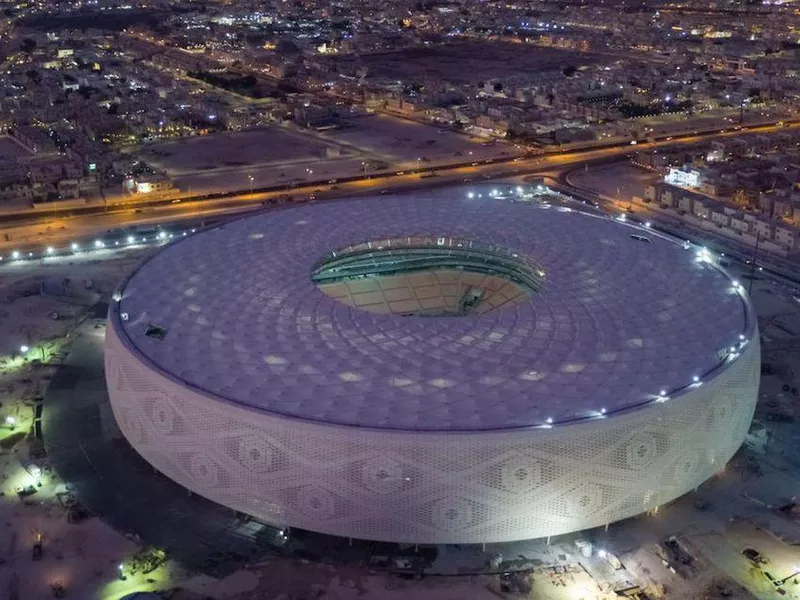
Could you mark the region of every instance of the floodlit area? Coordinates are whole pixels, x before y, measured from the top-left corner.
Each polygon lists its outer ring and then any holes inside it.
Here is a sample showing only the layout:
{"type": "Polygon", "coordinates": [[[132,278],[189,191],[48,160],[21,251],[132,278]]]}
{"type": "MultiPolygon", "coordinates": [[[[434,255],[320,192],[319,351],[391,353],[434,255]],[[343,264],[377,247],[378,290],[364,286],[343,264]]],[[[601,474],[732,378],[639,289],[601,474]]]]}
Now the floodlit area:
{"type": "MultiPolygon", "coordinates": [[[[216,518],[235,518],[231,511],[217,512],[176,486],[173,505],[162,480],[126,447],[107,404],[91,399],[104,389],[101,364],[83,368],[82,358],[100,361],[105,335],[105,305],[119,281],[154,249],[150,244],[93,248],[72,255],[0,263],[0,517],[5,525],[0,540],[0,590],[22,600],[46,599],[63,587],[67,598],[117,600],[137,590],[173,590],[172,600],[298,600],[311,597],[326,600],[374,599],[457,600],[468,599],[605,600],[622,597],[672,600],[800,598],[800,507],[797,502],[800,479],[798,405],[800,362],[800,285],[756,270],[750,293],[762,335],[762,378],[756,417],[744,446],[726,467],[695,491],[646,514],[610,526],[546,539],[487,545],[382,547],[304,537],[303,532],[286,532],[286,546],[258,545],[271,530],[254,521],[238,520],[232,538],[246,541],[256,554],[227,550],[220,535],[220,549],[202,545],[188,531],[162,554],[154,530],[183,528],[195,506],[216,518]],[[85,424],[103,438],[104,445],[90,437],[46,451],[52,418],[68,417],[64,422],[85,424]],[[141,510],[139,525],[118,515],[95,510],[79,494],[91,484],[98,495],[141,510]],[[150,479],[147,496],[131,504],[126,479],[135,484],[150,479]],[[53,393],[66,402],[47,418],[53,393]],[[55,460],[62,464],[85,464],[84,469],[58,471],[55,460]],[[192,554],[201,557],[195,565],[182,559],[192,554]],[[105,460],[110,448],[120,457],[105,460]],[[131,472],[110,473],[123,467],[131,472]]],[[[581,209],[581,205],[541,191],[516,195],[499,185],[494,195],[581,209]]],[[[749,289],[749,266],[733,262],[728,269],[749,289]]],[[[475,196],[486,192],[477,186],[458,189],[458,193],[475,196]]],[[[709,251],[707,261],[721,259],[709,251]]]]}

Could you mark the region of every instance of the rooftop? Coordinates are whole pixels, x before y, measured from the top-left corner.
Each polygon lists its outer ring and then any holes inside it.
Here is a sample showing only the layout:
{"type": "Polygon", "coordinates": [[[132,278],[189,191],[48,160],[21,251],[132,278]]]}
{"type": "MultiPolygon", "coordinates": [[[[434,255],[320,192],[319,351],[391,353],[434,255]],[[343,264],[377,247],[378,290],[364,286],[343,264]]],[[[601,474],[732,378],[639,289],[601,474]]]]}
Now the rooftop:
{"type": "Polygon", "coordinates": [[[293,207],[236,220],[177,242],[144,263],[124,285],[119,309],[128,344],[161,372],[222,400],[291,417],[346,425],[413,430],[479,430],[552,425],[635,409],[666,395],[675,396],[724,368],[726,352],[752,333],[751,309],[728,276],[709,261],[696,259],[696,251],[652,231],[598,217],[504,199],[468,197],[465,190],[450,188],[412,196],[391,196],[293,207]],[[440,261],[426,271],[408,253],[421,239],[440,261]],[[455,307],[492,302],[487,310],[392,310],[412,294],[415,307],[455,307]],[[459,243],[479,250],[475,270],[453,258],[459,243]],[[370,310],[356,297],[378,293],[381,310],[370,310]],[[340,285],[344,280],[349,287],[338,296],[320,291],[324,285],[340,285]],[[320,286],[319,276],[344,265],[347,270],[320,286]],[[387,252],[387,241],[405,240],[400,254],[387,252]],[[510,302],[499,301],[507,282],[510,302]],[[330,262],[340,250],[345,262],[330,262]],[[414,267],[397,269],[398,260],[414,267]]]}

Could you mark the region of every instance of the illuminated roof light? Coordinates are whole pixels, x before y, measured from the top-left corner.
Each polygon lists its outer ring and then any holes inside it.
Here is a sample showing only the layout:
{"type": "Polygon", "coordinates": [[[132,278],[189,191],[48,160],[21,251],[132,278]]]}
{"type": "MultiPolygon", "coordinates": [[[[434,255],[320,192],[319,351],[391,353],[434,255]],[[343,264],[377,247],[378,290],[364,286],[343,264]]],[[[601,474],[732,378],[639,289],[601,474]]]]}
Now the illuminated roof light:
{"type": "Polygon", "coordinates": [[[31,253],[30,251],[28,254],[28,257],[32,257],[33,255],[32,251],[31,253]]]}
{"type": "Polygon", "coordinates": [[[651,223],[649,221],[645,222],[645,228],[649,228],[651,227],[651,223]]]}
{"type": "Polygon", "coordinates": [[[71,245],[71,249],[72,251],[76,251],[79,249],[79,245],[78,244],[73,242],[71,245]]]}
{"type": "Polygon", "coordinates": [[[605,415],[607,411],[606,412],[606,408],[601,408],[600,413],[601,415],[605,415]]]}
{"type": "Polygon", "coordinates": [[[53,247],[47,247],[46,252],[48,254],[53,254],[54,252],[54,251],[53,247]]]}
{"type": "Polygon", "coordinates": [[[740,340],[743,341],[746,339],[744,334],[740,334],[739,337],[740,340]]]}
{"type": "Polygon", "coordinates": [[[601,549],[599,549],[598,552],[598,556],[601,558],[606,558],[607,554],[605,550],[601,549]]]}
{"type": "Polygon", "coordinates": [[[95,240],[94,245],[97,248],[102,248],[104,245],[102,241],[100,240],[95,240]]]}
{"type": "Polygon", "coordinates": [[[661,396],[666,396],[667,394],[667,390],[663,389],[659,392],[660,397],[661,396]]]}
{"type": "Polygon", "coordinates": [[[694,375],[693,377],[693,381],[694,383],[698,383],[700,381],[700,377],[698,375],[694,375]]]}
{"type": "Polygon", "coordinates": [[[470,199],[474,198],[475,195],[474,192],[470,192],[467,195],[470,199]]]}
{"type": "Polygon", "coordinates": [[[115,246],[118,246],[119,245],[119,241],[115,241],[115,246]]]}
{"type": "Polygon", "coordinates": [[[128,244],[132,244],[135,242],[135,238],[132,236],[128,236],[127,238],[127,242],[128,244]]]}
{"type": "Polygon", "coordinates": [[[552,424],[553,423],[553,419],[552,417],[548,417],[546,420],[547,425],[548,424],[552,424]]]}

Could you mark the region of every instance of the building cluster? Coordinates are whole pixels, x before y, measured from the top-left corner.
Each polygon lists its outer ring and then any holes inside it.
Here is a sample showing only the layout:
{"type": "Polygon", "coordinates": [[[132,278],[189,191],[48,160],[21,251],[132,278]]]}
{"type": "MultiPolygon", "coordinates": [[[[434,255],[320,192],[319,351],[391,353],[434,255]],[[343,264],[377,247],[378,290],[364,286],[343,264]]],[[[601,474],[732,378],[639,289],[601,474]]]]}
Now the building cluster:
{"type": "Polygon", "coordinates": [[[740,241],[744,244],[786,255],[800,251],[800,131],[785,130],[771,135],[747,135],[712,141],[709,146],[690,152],[663,152],[641,153],[634,159],[637,164],[664,173],[663,181],[647,186],[643,197],[635,199],[640,203],[670,212],[688,222],[740,241]]]}
{"type": "Polygon", "coordinates": [[[27,184],[26,199],[58,199],[74,189],[59,181],[77,181],[78,189],[113,189],[132,178],[164,176],[130,157],[129,148],[153,141],[280,124],[313,129],[341,126],[354,113],[383,112],[489,137],[503,137],[541,146],[633,141],[742,124],[792,119],[797,112],[800,87],[797,64],[800,33],[792,27],[791,7],[777,4],[753,8],[746,14],[728,14],[699,3],[687,10],[655,5],[622,12],[613,6],[543,5],[533,10],[525,3],[479,4],[474,0],[445,4],[379,3],[366,9],[361,3],[220,3],[200,6],[175,0],[166,3],[89,6],[46,2],[7,10],[0,34],[7,50],[0,66],[4,73],[0,87],[2,126],[9,131],[37,130],[51,139],[57,160],[70,165],[58,180],[38,182],[27,164],[44,158],[3,159],[0,197],[13,196],[27,184]],[[47,27],[34,25],[36,16],[46,19],[47,27]]]}

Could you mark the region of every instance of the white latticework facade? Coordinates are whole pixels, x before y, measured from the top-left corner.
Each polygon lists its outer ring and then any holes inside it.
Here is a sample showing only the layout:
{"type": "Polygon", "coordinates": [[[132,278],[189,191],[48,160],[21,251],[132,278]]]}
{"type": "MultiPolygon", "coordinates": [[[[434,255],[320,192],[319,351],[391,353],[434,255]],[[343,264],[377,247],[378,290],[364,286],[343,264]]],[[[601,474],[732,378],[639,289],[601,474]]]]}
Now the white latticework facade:
{"type": "Polygon", "coordinates": [[[644,512],[692,490],[723,467],[742,443],[753,415],[760,373],[758,334],[754,332],[740,354],[716,374],[671,399],[621,413],[554,427],[465,432],[397,431],[311,422],[244,407],[199,391],[156,369],[127,342],[112,308],[106,342],[106,372],[112,408],[124,436],[143,457],[165,475],[189,489],[216,502],[268,522],[346,537],[416,543],[474,543],[507,541],[556,535],[606,524],[644,512]]]}

